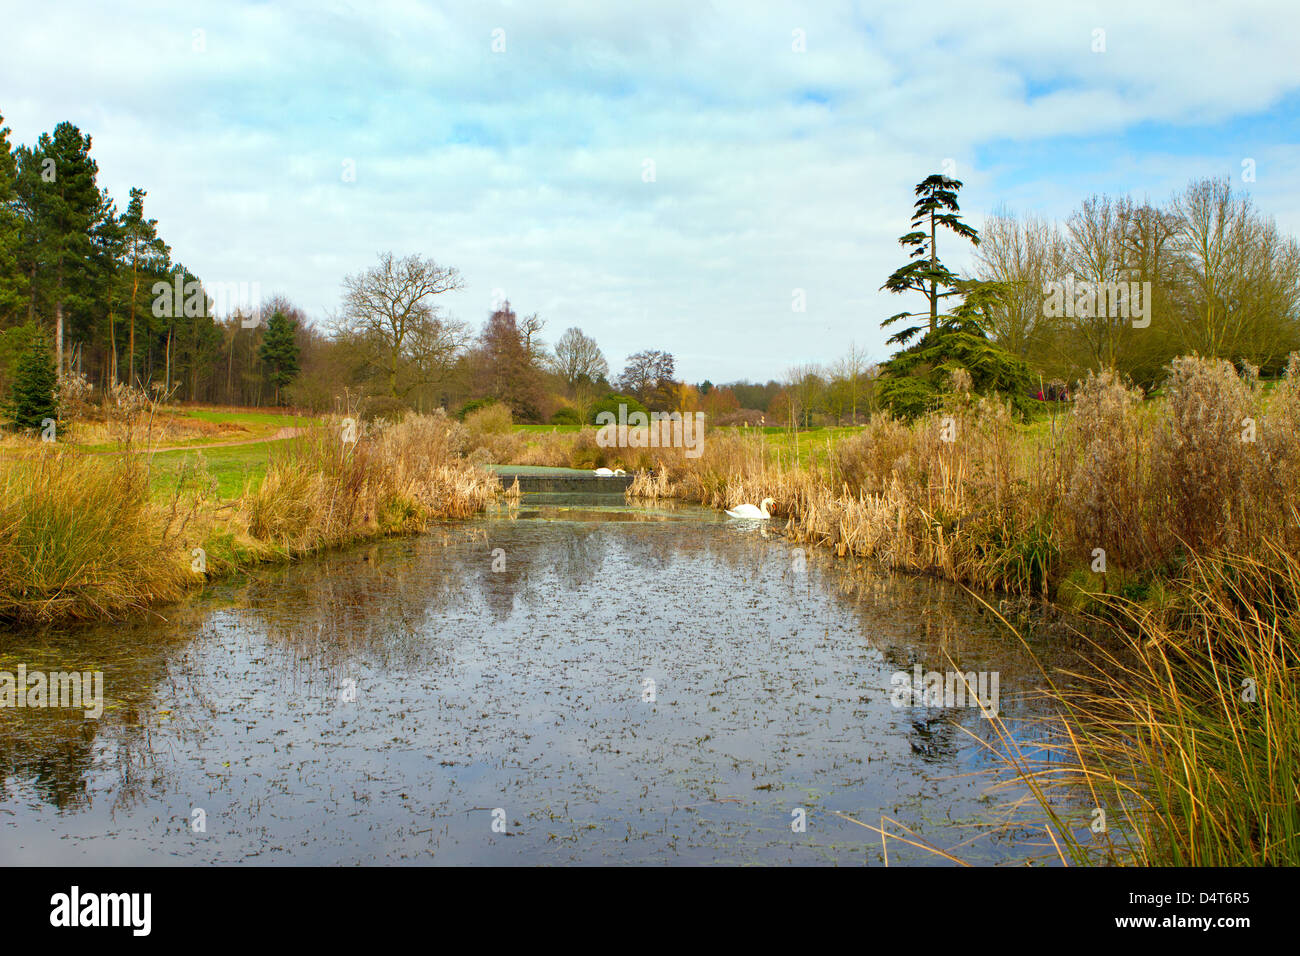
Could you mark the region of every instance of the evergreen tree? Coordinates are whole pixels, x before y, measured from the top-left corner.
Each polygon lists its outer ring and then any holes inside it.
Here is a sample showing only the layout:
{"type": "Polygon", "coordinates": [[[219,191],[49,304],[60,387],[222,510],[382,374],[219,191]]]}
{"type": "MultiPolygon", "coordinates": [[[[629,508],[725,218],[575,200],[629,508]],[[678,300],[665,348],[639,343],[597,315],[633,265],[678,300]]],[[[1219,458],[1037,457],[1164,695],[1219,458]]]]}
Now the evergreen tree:
{"type": "MultiPolygon", "coordinates": [[[[129,290],[125,296],[128,327],[127,344],[127,382],[135,385],[137,359],[136,332],[141,298],[140,291],[143,287],[147,294],[156,278],[171,279],[164,275],[168,270],[170,249],[157,235],[156,220],[145,218],[143,204],[147,191],[132,187],[127,209],[121,218],[126,260],[130,263],[129,290]]],[[[147,307],[143,312],[147,318],[151,313],[147,307]]]]}
{"type": "Polygon", "coordinates": [[[961,368],[970,373],[973,391],[978,394],[996,393],[1008,397],[1019,414],[1027,412],[1033,375],[1025,362],[991,340],[988,334],[990,309],[997,305],[1005,289],[996,283],[958,280],[955,289],[966,298],[950,315],[940,316],[936,329],[882,363],[877,390],[879,400],[897,417],[907,419],[915,418],[938,407],[954,370],[961,368]]]}
{"type": "Polygon", "coordinates": [[[15,427],[21,430],[40,430],[44,419],[58,419],[57,379],[56,370],[51,358],[48,343],[38,335],[20,357],[6,412],[9,419],[15,427]]]}
{"type": "Polygon", "coordinates": [[[95,292],[93,312],[76,328],[90,342],[98,341],[103,343],[103,368],[105,382],[116,383],[117,329],[123,302],[120,285],[120,276],[124,251],[124,233],[122,220],[108,192],[104,190],[102,196],[102,214],[92,234],[91,262],[95,292]]]}
{"type": "Polygon", "coordinates": [[[276,403],[281,404],[281,390],[289,385],[299,373],[299,351],[295,336],[295,324],[277,309],[270,317],[259,353],[259,357],[269,370],[268,378],[276,391],[276,403]]]}
{"type": "Polygon", "coordinates": [[[0,114],[0,328],[8,326],[26,302],[26,278],[19,266],[19,254],[21,235],[16,199],[17,162],[8,138],[9,129],[3,125],[3,116],[0,114]]]}
{"type": "Polygon", "coordinates": [[[35,149],[18,149],[17,197],[30,224],[32,289],[33,303],[38,295],[49,305],[54,320],[56,371],[62,371],[65,312],[71,308],[85,308],[93,298],[92,237],[105,210],[97,184],[97,163],[90,157],[91,137],[82,135],[75,125],[64,122],[55,127],[54,135],[41,134],[35,149]]]}
{"type": "MultiPolygon", "coordinates": [[[[881,288],[893,293],[920,292],[928,298],[929,332],[935,333],[939,327],[940,304],[943,299],[960,294],[957,277],[942,264],[937,255],[937,235],[940,225],[978,245],[978,231],[961,221],[956,194],[963,183],[934,173],[915,187],[914,215],[911,223],[913,230],[899,238],[899,243],[905,248],[911,248],[910,261],[896,270],[881,288]]],[[[890,336],[888,344],[906,344],[926,327],[914,324],[890,336]]],[[[900,320],[926,315],[920,312],[901,312],[880,323],[884,328],[900,320]]]]}

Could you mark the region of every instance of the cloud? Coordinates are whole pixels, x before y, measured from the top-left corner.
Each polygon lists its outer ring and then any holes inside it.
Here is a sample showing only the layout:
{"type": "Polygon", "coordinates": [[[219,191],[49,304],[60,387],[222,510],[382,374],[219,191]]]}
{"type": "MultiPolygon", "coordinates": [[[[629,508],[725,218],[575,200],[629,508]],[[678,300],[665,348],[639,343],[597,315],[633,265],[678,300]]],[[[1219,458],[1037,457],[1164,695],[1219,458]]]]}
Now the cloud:
{"type": "MultiPolygon", "coordinates": [[[[66,119],[92,134],[102,181],[122,203],[131,185],[148,188],[147,207],[179,260],[205,279],[250,281],[284,292],[318,318],[337,306],[341,276],[369,265],[380,250],[424,253],[461,269],[468,286],[446,303],[459,318],[481,322],[498,288],[523,312],[541,311],[550,339],[576,324],[598,339],[616,372],[632,350],[671,349],[689,379],[779,376],[791,364],[834,359],[853,341],[887,355],[878,321],[903,306],[877,289],[902,258],[895,238],[907,229],[913,184],[951,157],[965,183],[962,206],[974,224],[1001,202],[1058,215],[1096,188],[1162,197],[1193,176],[1231,173],[1246,155],[1260,160],[1256,197],[1292,233],[1300,223],[1292,189],[1298,71],[1289,45],[1299,18],[1286,3],[1070,4],[931,4],[924,17],[851,5],[661,3],[632,10],[601,4],[198,4],[180,12],[167,4],[86,4],[37,5],[10,15],[0,47],[0,107],[20,143],[66,119]],[[806,291],[808,312],[791,311],[794,289],[806,291]],[[1092,52],[1097,28],[1105,31],[1105,52],[1092,52]]],[[[970,260],[954,246],[953,265],[970,260]]]]}

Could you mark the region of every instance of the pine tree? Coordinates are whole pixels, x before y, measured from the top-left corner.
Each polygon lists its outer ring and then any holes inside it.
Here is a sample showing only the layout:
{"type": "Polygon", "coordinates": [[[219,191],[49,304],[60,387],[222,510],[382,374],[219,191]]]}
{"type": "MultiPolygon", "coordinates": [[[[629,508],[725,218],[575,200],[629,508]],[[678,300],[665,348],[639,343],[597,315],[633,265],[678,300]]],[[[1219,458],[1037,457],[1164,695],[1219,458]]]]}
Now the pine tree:
{"type": "Polygon", "coordinates": [[[18,315],[26,300],[26,278],[19,266],[19,252],[21,233],[15,199],[16,193],[17,162],[8,138],[9,129],[3,125],[3,116],[0,114],[0,327],[6,326],[18,315]]]}
{"type": "Polygon", "coordinates": [[[31,343],[19,359],[7,409],[9,420],[19,430],[40,430],[45,419],[58,419],[57,377],[54,364],[51,359],[48,343],[38,336],[31,343]]]}
{"type": "MultiPolygon", "coordinates": [[[[911,250],[911,261],[897,269],[881,288],[897,294],[915,291],[925,295],[929,305],[929,333],[935,333],[939,326],[940,304],[943,299],[963,293],[957,288],[958,278],[937,258],[937,228],[942,226],[978,245],[978,231],[961,221],[956,195],[963,183],[934,173],[915,187],[914,217],[911,224],[913,231],[900,237],[899,244],[911,250]]],[[[925,330],[925,326],[917,325],[903,329],[889,338],[888,344],[906,344],[919,333],[925,330]]],[[[901,320],[925,315],[918,312],[901,312],[883,321],[882,328],[901,320]]]]}
{"type": "Polygon", "coordinates": [[[29,266],[32,279],[32,304],[39,297],[48,302],[54,320],[56,370],[62,370],[65,314],[68,309],[83,308],[93,299],[92,237],[105,210],[97,184],[97,163],[90,157],[91,137],[82,135],[75,125],[64,122],[56,127],[53,135],[42,133],[34,149],[18,148],[17,198],[30,225],[33,255],[29,266]]]}
{"type": "Polygon", "coordinates": [[[912,419],[938,407],[955,371],[962,368],[970,375],[972,390],[977,394],[996,393],[1010,399],[1016,411],[1022,415],[1027,411],[1032,375],[1026,363],[991,340],[988,334],[990,314],[1007,291],[1001,283],[957,279],[954,287],[965,299],[947,315],[939,316],[937,329],[923,335],[920,340],[901,350],[881,365],[876,397],[898,418],[912,419]]]}
{"type": "MultiPolygon", "coordinates": [[[[132,187],[127,209],[121,218],[126,260],[130,263],[129,288],[126,310],[128,321],[127,352],[127,383],[134,385],[136,380],[136,332],[141,288],[151,289],[153,280],[168,269],[170,249],[158,236],[156,228],[157,221],[144,216],[143,204],[147,191],[132,187]]],[[[147,320],[151,310],[147,308],[143,310],[147,320]]]]}
{"type": "Polygon", "coordinates": [[[269,368],[268,380],[276,388],[276,403],[281,404],[281,390],[289,385],[299,372],[298,356],[299,352],[295,337],[295,324],[277,309],[270,317],[258,355],[269,368]]]}

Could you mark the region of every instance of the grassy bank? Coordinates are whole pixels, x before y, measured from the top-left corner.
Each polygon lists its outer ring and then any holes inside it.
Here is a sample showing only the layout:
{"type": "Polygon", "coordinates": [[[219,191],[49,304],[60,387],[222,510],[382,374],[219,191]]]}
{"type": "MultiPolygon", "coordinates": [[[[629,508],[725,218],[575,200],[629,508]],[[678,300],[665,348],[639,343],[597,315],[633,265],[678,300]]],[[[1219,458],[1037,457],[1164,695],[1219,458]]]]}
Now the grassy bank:
{"type": "Polygon", "coordinates": [[[146,450],[94,455],[78,448],[42,443],[7,447],[0,463],[0,620],[22,623],[117,618],[175,599],[211,576],[259,562],[286,559],[372,537],[423,530],[437,520],[468,517],[482,510],[500,490],[499,480],[465,460],[463,428],[441,416],[409,416],[400,424],[358,427],[354,440],[345,441],[341,422],[316,423],[297,437],[261,447],[265,458],[234,495],[225,492],[203,456],[189,454],[159,462],[146,450]]]}

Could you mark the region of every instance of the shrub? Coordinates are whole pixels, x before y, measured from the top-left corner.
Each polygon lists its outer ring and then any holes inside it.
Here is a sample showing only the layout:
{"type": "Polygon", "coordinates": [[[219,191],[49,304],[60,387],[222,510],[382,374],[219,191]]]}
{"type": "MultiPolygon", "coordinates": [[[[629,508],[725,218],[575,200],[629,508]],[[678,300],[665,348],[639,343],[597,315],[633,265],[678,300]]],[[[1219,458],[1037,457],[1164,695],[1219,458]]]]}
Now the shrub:
{"type": "Polygon", "coordinates": [[[366,397],[361,403],[359,410],[360,419],[366,422],[386,422],[393,423],[400,422],[409,410],[407,404],[392,396],[376,395],[366,397]]]}
{"type": "Polygon", "coordinates": [[[496,403],[494,399],[486,398],[479,398],[470,400],[463,404],[457,412],[455,417],[460,421],[464,421],[468,415],[477,410],[496,403]]]}
{"type": "Polygon", "coordinates": [[[463,420],[472,440],[487,435],[511,434],[513,424],[511,411],[508,406],[500,403],[494,403],[477,408],[466,415],[463,420]]]}
{"type": "Polygon", "coordinates": [[[576,408],[566,406],[558,409],[550,418],[550,423],[554,425],[567,425],[580,426],[583,422],[580,412],[576,408]]]}
{"type": "Polygon", "coordinates": [[[13,383],[10,390],[10,400],[6,410],[9,419],[18,430],[31,431],[41,430],[46,419],[58,420],[58,385],[54,363],[48,346],[42,337],[37,337],[32,340],[19,359],[13,383]]]}
{"type": "Polygon", "coordinates": [[[597,416],[603,412],[610,412],[617,419],[620,409],[620,405],[626,405],[629,417],[633,412],[642,412],[648,415],[648,408],[634,397],[612,393],[594,403],[588,413],[587,424],[597,425],[597,416]]]}

